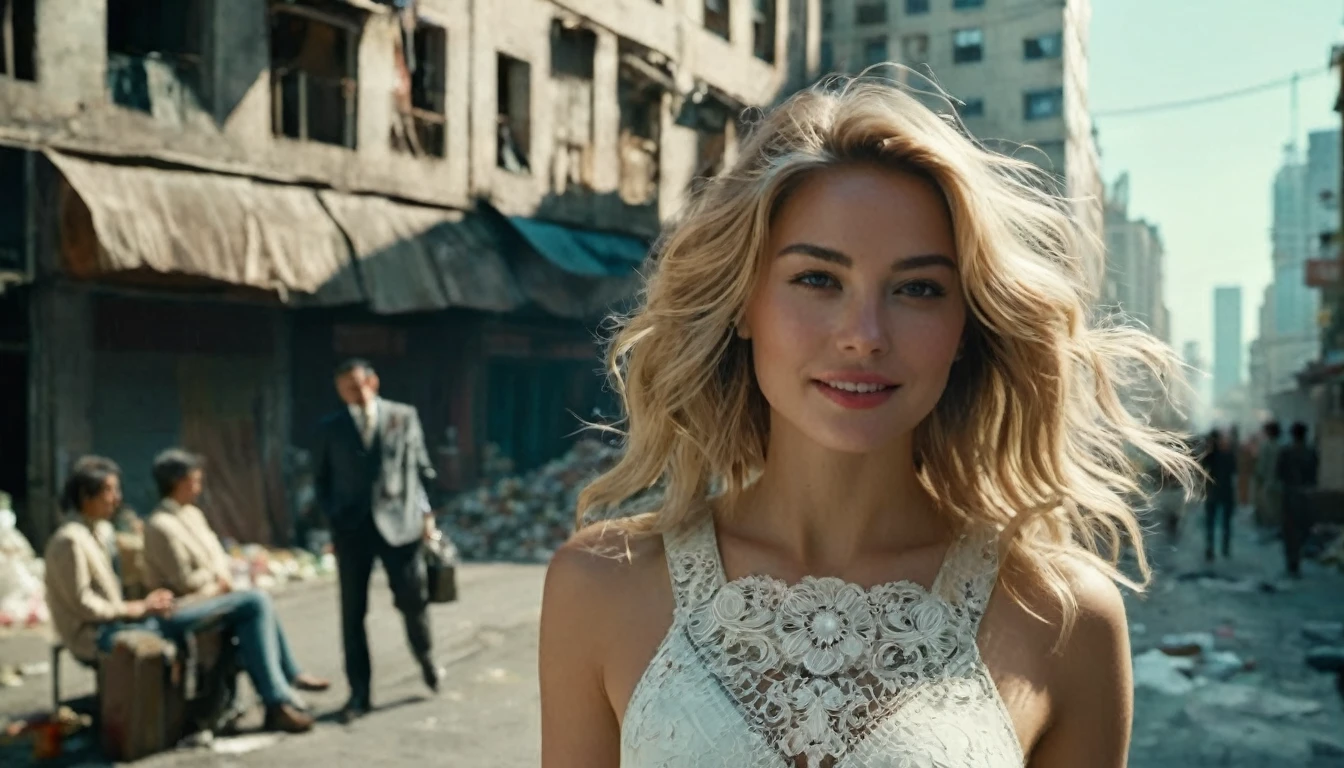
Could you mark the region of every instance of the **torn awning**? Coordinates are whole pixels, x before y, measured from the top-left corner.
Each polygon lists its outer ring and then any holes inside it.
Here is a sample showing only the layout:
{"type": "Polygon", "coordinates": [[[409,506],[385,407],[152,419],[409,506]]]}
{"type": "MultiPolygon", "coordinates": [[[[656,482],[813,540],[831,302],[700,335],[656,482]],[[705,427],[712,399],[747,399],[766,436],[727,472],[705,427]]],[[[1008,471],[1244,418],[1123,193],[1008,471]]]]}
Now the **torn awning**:
{"type": "Polygon", "coordinates": [[[533,249],[562,270],[577,276],[593,278],[628,276],[642,264],[647,256],[650,247],[645,241],[629,235],[576,228],[554,223],[520,217],[510,217],[509,221],[533,249]]]}
{"type": "Polygon", "coordinates": [[[350,252],[343,236],[310,189],[212,173],[95,161],[47,149],[44,153],[67,182],[77,201],[65,200],[62,209],[63,250],[67,268],[77,277],[92,277],[100,273],[139,270],[190,275],[265,290],[321,294],[323,303],[349,303],[361,300],[359,286],[350,271],[350,252]]]}
{"type": "Polygon", "coordinates": [[[319,196],[355,248],[357,266],[371,310],[382,314],[438,310],[453,307],[502,312],[517,308],[524,301],[490,228],[476,217],[457,211],[412,205],[377,197],[322,191],[319,196]]]}

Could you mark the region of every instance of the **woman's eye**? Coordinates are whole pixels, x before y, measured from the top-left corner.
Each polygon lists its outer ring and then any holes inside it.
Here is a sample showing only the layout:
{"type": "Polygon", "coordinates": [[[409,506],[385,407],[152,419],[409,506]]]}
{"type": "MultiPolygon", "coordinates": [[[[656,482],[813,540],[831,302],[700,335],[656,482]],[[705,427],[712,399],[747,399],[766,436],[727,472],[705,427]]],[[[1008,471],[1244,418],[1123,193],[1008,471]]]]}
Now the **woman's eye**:
{"type": "Polygon", "coordinates": [[[915,298],[931,298],[941,296],[945,294],[944,288],[936,283],[929,281],[915,281],[902,285],[898,290],[899,294],[915,298]]]}
{"type": "Polygon", "coordinates": [[[821,272],[805,272],[795,277],[791,282],[809,288],[822,289],[834,287],[838,284],[831,275],[821,272]]]}

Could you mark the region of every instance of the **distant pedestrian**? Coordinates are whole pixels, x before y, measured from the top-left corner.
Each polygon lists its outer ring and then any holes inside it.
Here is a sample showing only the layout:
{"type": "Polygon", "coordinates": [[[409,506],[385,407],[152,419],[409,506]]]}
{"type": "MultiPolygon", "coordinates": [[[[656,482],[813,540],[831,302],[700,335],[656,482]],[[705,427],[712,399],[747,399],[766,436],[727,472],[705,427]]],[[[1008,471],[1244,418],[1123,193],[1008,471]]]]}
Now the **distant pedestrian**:
{"type": "Polygon", "coordinates": [[[315,469],[316,498],[332,529],[339,578],[343,644],[350,697],[340,717],[346,723],[367,713],[371,706],[371,664],[365,622],[370,578],[375,559],[382,562],[397,608],[403,617],[408,640],[427,686],[437,693],[443,672],[433,661],[422,541],[436,534],[422,482],[434,476],[416,408],[379,398],[379,380],[371,364],[362,360],[349,360],[336,371],[336,387],[345,407],[323,419],[315,469]]]}
{"type": "Polygon", "coordinates": [[[1282,524],[1280,513],[1281,496],[1277,476],[1277,460],[1281,445],[1281,427],[1277,421],[1268,421],[1263,428],[1263,439],[1257,452],[1255,472],[1256,522],[1262,527],[1273,530],[1279,528],[1282,524]]]}
{"type": "Polygon", "coordinates": [[[1315,450],[1307,444],[1308,427],[1299,421],[1290,427],[1291,443],[1277,454],[1276,473],[1282,496],[1281,514],[1283,543],[1288,574],[1294,578],[1300,578],[1301,549],[1311,525],[1311,513],[1305,491],[1315,486],[1317,481],[1318,456],[1315,450]]]}
{"type": "Polygon", "coordinates": [[[1206,472],[1205,491],[1206,561],[1213,561],[1215,556],[1215,532],[1221,523],[1221,548],[1224,559],[1230,557],[1231,537],[1235,499],[1236,456],[1229,437],[1218,430],[1213,430],[1209,436],[1200,462],[1206,472]]]}
{"type": "Polygon", "coordinates": [[[1252,436],[1243,441],[1235,437],[1233,441],[1233,447],[1236,452],[1237,478],[1237,504],[1239,509],[1243,507],[1254,507],[1254,481],[1257,442],[1256,437],[1252,436]]]}

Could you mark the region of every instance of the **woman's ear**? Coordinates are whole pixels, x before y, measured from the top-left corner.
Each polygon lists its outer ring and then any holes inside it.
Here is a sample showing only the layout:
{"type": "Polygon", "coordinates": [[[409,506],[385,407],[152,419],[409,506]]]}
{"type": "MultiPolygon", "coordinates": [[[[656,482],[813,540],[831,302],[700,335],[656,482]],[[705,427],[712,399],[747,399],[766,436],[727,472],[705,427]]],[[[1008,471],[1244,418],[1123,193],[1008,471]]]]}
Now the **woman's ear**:
{"type": "Polygon", "coordinates": [[[751,336],[749,326],[744,322],[739,322],[735,324],[735,333],[739,339],[749,340],[751,336]]]}

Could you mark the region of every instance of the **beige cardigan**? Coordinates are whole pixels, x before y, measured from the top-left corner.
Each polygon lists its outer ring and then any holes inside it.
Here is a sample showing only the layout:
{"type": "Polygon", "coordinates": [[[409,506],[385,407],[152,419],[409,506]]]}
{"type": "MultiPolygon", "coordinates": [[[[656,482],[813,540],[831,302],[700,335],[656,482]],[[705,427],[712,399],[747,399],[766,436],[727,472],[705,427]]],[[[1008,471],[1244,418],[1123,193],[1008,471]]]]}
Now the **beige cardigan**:
{"type": "Polygon", "coordinates": [[[178,599],[191,600],[208,598],[219,594],[219,579],[231,579],[231,562],[201,510],[192,505],[182,505],[171,499],[163,499],[149,518],[145,527],[145,585],[150,590],[162,588],[170,590],[178,599]]]}
{"type": "Polygon", "coordinates": [[[63,643],[78,658],[88,662],[97,656],[96,639],[99,625],[126,618],[126,609],[121,587],[108,553],[85,522],[81,519],[64,523],[50,539],[45,550],[45,582],[48,604],[53,624],[63,643]]]}

